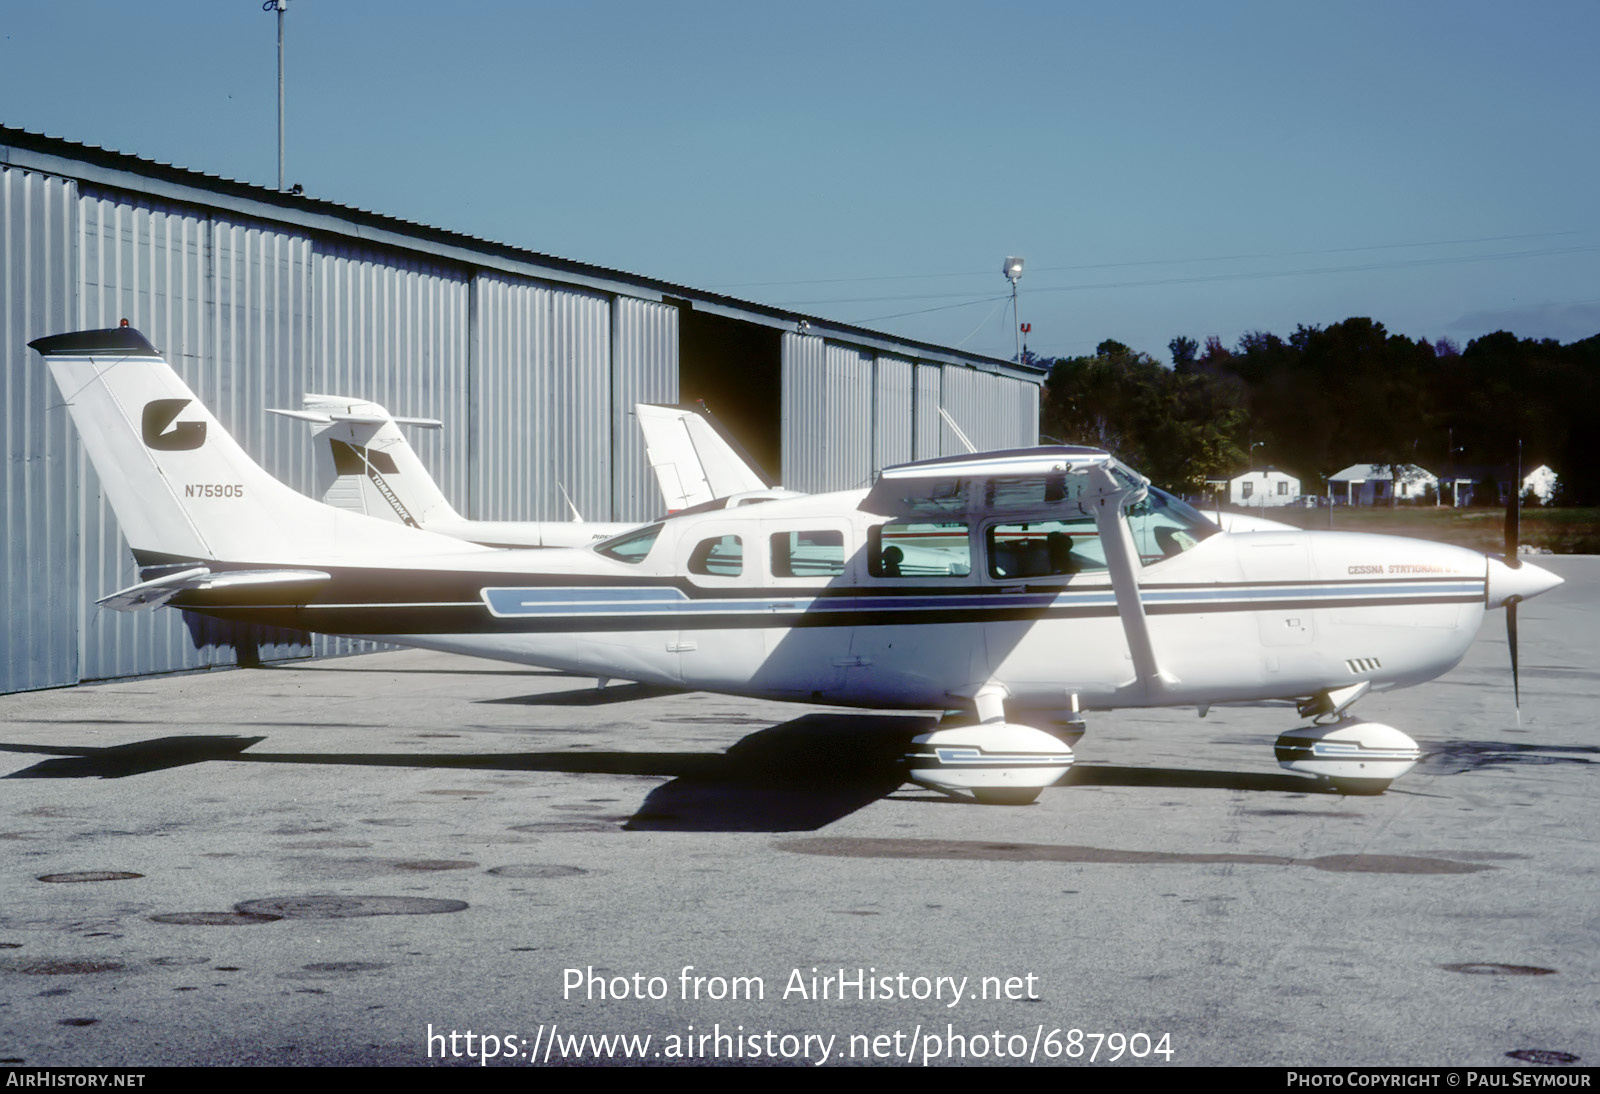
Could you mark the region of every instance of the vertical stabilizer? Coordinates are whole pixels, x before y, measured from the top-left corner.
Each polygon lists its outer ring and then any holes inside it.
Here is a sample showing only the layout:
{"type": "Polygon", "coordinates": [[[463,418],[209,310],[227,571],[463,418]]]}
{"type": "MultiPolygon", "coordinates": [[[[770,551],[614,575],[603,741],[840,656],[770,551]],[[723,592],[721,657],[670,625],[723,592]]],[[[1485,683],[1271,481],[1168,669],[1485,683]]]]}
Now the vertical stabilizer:
{"type": "Polygon", "coordinates": [[[443,426],[436,419],[394,418],[383,406],[365,400],[307,393],[300,413],[273,411],[305,419],[312,424],[317,495],[327,504],[413,527],[452,524],[461,520],[402,432],[400,423],[436,428],[443,426]]]}
{"type": "Polygon", "coordinates": [[[692,408],[638,404],[635,409],[646,440],[647,455],[670,512],[740,493],[765,490],[773,485],[714,423],[692,408]]]}

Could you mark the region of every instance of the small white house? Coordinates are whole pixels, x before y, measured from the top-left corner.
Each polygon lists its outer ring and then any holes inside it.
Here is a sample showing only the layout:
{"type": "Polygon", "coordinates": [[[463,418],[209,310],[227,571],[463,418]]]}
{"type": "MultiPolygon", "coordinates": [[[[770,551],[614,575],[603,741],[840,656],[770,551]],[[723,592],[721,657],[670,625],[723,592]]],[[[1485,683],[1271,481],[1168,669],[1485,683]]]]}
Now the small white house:
{"type": "Polygon", "coordinates": [[[1525,496],[1530,492],[1538,498],[1541,504],[1548,504],[1556,492],[1560,477],[1547,465],[1541,465],[1525,475],[1522,481],[1522,492],[1525,496]]]}
{"type": "Polygon", "coordinates": [[[1302,484],[1298,478],[1275,468],[1263,470],[1242,473],[1228,480],[1228,504],[1236,506],[1268,507],[1299,504],[1302,484]]]}
{"type": "Polygon", "coordinates": [[[1439,479],[1421,466],[1406,464],[1398,465],[1361,463],[1350,466],[1328,478],[1328,496],[1332,504],[1368,505],[1387,504],[1394,500],[1422,500],[1431,485],[1437,496],[1439,479]]]}

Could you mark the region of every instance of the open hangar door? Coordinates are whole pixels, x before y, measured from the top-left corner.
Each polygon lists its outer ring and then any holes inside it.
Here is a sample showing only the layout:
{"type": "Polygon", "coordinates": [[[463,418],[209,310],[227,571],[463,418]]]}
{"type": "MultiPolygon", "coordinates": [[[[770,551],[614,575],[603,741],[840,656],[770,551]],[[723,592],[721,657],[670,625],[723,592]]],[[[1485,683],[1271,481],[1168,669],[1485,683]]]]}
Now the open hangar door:
{"type": "Polygon", "coordinates": [[[701,402],[774,482],[783,482],[785,470],[781,465],[782,377],[781,332],[775,328],[697,310],[687,301],[669,300],[678,306],[680,315],[679,396],[682,404],[701,402]]]}

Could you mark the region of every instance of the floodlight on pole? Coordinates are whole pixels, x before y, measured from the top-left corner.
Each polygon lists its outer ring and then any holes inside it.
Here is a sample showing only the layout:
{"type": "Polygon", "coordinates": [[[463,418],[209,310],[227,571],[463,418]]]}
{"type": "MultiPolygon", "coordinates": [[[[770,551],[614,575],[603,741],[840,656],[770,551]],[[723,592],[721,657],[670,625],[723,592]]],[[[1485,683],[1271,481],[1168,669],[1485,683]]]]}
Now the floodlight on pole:
{"type": "Polygon", "coordinates": [[[1021,338],[1017,308],[1017,284],[1022,274],[1025,260],[1021,257],[1009,256],[1004,261],[1002,273],[1011,282],[1013,310],[1013,325],[1016,336],[1016,359],[1020,363],[1022,358],[1021,345],[1021,338]]]}

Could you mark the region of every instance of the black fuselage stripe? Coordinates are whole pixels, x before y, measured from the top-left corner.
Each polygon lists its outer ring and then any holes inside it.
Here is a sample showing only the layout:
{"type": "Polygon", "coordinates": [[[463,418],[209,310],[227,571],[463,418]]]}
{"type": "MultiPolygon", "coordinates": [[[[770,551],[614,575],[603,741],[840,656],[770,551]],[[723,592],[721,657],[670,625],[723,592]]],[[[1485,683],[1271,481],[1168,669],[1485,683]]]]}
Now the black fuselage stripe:
{"type": "MultiPolygon", "coordinates": [[[[179,606],[222,618],[290,628],[348,635],[379,634],[533,634],[638,631],[643,632],[686,632],[777,628],[913,626],[1117,618],[1116,605],[905,610],[736,611],[683,614],[666,612],[493,617],[483,605],[419,606],[396,604],[317,609],[291,605],[205,606],[184,603],[179,606]]],[[[1333,602],[1316,600],[1145,605],[1148,615],[1203,615],[1216,613],[1306,611],[1329,609],[1482,603],[1479,596],[1350,599],[1333,602]]]]}

